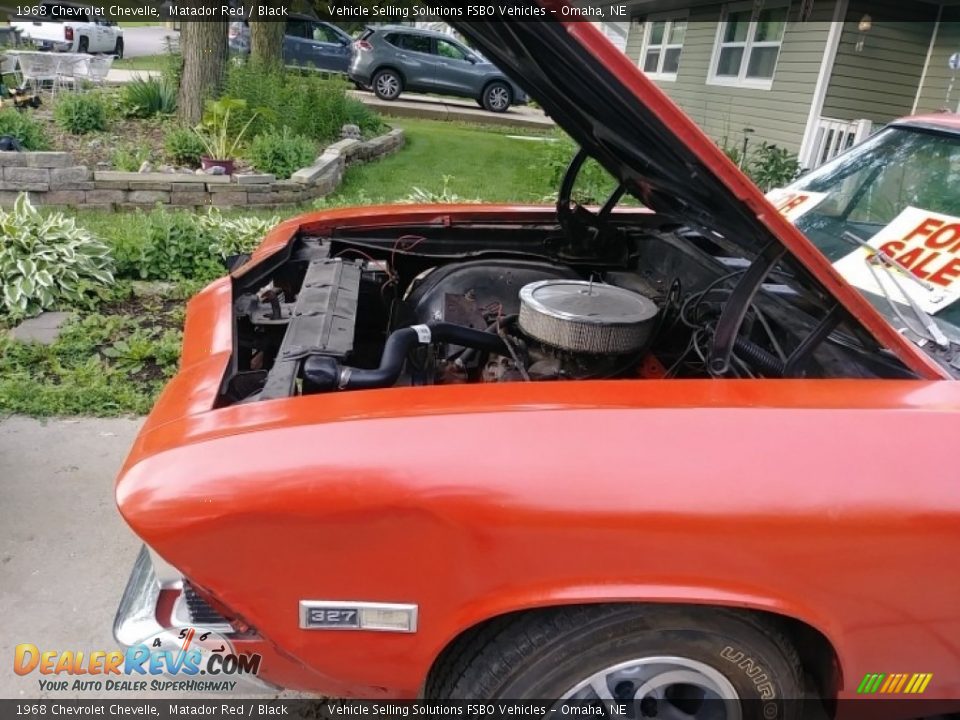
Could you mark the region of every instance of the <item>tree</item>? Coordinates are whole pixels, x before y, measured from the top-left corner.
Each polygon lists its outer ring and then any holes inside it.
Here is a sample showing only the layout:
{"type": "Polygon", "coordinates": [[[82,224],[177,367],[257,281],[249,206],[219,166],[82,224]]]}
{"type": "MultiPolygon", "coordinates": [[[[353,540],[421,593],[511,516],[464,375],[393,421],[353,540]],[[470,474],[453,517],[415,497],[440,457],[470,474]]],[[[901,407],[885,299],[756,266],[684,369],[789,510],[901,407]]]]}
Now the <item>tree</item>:
{"type": "Polygon", "coordinates": [[[267,64],[280,64],[282,60],[283,45],[285,24],[281,21],[250,21],[251,61],[267,64]]]}
{"type": "Polygon", "coordinates": [[[178,98],[178,115],[181,121],[188,125],[194,125],[200,121],[205,100],[217,94],[222,87],[228,58],[228,31],[229,21],[183,22],[181,26],[180,44],[183,61],[183,67],[178,98]]]}

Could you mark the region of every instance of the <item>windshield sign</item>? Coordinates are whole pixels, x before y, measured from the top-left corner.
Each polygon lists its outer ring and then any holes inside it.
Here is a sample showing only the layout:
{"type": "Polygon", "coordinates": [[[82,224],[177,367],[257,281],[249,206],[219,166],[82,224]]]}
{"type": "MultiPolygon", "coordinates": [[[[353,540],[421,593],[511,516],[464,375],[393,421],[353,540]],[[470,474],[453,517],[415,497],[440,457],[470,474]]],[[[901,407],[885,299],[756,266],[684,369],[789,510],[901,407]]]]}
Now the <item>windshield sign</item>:
{"type": "Polygon", "coordinates": [[[925,339],[935,338],[943,348],[943,332],[953,340],[960,339],[960,251],[960,134],[917,128],[889,127],[784,189],[768,193],[770,199],[834,265],[840,274],[870,300],[898,330],[909,330],[908,336],[926,347],[925,339]]]}
{"type": "Polygon", "coordinates": [[[867,263],[876,261],[872,252],[866,247],[857,248],[834,264],[839,273],[854,286],[878,295],[889,294],[892,300],[905,304],[909,303],[906,293],[927,313],[935,314],[960,298],[960,218],[930,212],[909,206],[893,221],[870,239],[866,245],[883,253],[899,267],[904,275],[911,273],[923,283],[906,280],[899,283],[889,275],[873,273],[867,263]]]}

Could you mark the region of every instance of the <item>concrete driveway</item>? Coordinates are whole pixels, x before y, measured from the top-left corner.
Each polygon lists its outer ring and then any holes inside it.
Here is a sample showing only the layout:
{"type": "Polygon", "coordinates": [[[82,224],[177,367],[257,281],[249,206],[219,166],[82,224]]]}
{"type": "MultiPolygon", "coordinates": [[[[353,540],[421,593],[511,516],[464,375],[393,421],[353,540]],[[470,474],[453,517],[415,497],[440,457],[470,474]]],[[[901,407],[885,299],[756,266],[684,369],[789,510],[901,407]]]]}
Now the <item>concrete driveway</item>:
{"type": "Polygon", "coordinates": [[[168,47],[167,40],[169,38],[175,50],[179,48],[179,32],[160,26],[146,26],[142,27],[129,27],[123,28],[124,46],[124,57],[136,57],[158,55],[167,52],[168,47]]]}
{"type": "MultiPolygon", "coordinates": [[[[36,673],[20,677],[11,672],[15,644],[30,642],[42,649],[109,650],[117,646],[111,635],[112,619],[140,544],[123,523],[113,503],[112,483],[141,422],[136,419],[38,421],[14,416],[0,420],[0,658],[7,660],[0,668],[0,698],[33,698],[47,696],[39,690],[36,673]]],[[[56,693],[56,697],[92,697],[89,693],[56,693]]]]}

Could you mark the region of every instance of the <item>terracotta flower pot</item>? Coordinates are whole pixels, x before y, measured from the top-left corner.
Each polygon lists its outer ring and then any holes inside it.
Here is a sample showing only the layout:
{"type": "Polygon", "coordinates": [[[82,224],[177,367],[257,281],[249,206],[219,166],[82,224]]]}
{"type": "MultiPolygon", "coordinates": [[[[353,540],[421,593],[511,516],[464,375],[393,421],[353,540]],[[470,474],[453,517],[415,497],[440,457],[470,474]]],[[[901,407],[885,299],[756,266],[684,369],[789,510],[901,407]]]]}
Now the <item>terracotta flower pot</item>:
{"type": "Polygon", "coordinates": [[[213,159],[202,155],[201,160],[201,165],[202,169],[206,170],[212,167],[222,167],[227,175],[233,174],[235,167],[235,160],[221,160],[213,159]]]}

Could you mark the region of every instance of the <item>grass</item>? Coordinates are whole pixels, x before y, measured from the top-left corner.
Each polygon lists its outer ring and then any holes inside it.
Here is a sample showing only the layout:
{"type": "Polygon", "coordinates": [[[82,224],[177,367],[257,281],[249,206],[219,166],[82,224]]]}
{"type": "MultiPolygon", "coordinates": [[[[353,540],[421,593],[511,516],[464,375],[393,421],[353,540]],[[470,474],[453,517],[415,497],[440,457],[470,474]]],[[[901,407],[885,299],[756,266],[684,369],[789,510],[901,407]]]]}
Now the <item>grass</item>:
{"type": "Polygon", "coordinates": [[[465,200],[481,200],[491,202],[539,202],[556,190],[545,167],[551,143],[510,138],[509,135],[530,135],[545,139],[550,136],[516,129],[491,131],[474,125],[427,120],[390,118],[386,122],[405,129],[407,142],[401,152],[374,163],[354,166],[347,170],[344,181],[335,193],[326,199],[328,204],[390,202],[406,198],[415,187],[435,195],[456,196],[465,200]]]}
{"type": "Polygon", "coordinates": [[[76,313],[53,345],[18,343],[0,335],[0,412],[15,412],[34,416],[73,415],[111,416],[147,413],[164,383],[175,371],[179,357],[183,311],[181,299],[133,298],[128,291],[126,299],[92,313],[76,313]]]}
{"type": "Polygon", "coordinates": [[[160,71],[164,70],[168,61],[168,55],[164,54],[157,54],[159,55],[143,56],[118,59],[113,62],[112,68],[117,69],[147,71],[160,71]]]}

